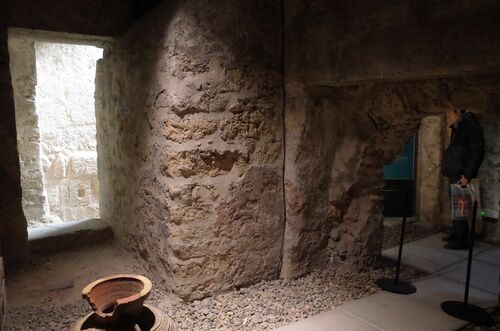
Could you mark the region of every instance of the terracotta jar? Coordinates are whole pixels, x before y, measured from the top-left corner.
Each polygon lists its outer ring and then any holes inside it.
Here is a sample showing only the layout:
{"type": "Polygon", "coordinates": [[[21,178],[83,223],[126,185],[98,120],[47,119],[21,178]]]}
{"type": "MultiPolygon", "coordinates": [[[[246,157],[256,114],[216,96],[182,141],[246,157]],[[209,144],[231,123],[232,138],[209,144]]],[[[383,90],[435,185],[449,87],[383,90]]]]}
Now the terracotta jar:
{"type": "Polygon", "coordinates": [[[98,328],[95,324],[95,313],[88,314],[88,315],[78,321],[70,331],[79,331],[83,330],[92,331],[153,331],[176,331],[175,325],[170,318],[169,318],[157,309],[148,305],[144,305],[143,315],[137,329],[135,326],[131,326],[128,330],[119,327],[118,329],[114,328],[98,328]]]}
{"type": "Polygon", "coordinates": [[[130,331],[175,330],[172,322],[157,309],[143,304],[150,292],[152,287],[151,281],[144,276],[123,274],[100,279],[90,284],[83,289],[82,296],[89,302],[94,312],[79,320],[72,330],[112,330],[130,331]]]}

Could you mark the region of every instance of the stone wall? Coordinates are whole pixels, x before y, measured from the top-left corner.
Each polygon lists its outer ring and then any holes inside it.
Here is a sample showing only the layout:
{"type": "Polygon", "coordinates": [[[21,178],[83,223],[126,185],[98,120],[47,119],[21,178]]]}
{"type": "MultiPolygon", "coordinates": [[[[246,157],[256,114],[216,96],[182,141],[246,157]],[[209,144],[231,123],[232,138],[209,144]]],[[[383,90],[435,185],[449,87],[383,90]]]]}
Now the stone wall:
{"type": "Polygon", "coordinates": [[[483,208],[498,209],[499,207],[500,196],[498,196],[498,188],[500,184],[500,137],[498,133],[500,132],[500,117],[483,116],[480,121],[484,131],[485,141],[485,158],[480,169],[479,175],[482,194],[481,199],[483,208]]]}
{"type": "Polygon", "coordinates": [[[22,208],[22,201],[19,165],[19,158],[17,150],[16,127],[15,118],[13,90],[9,67],[9,57],[7,39],[7,30],[2,24],[2,13],[0,13],[0,138],[1,143],[0,174],[0,242],[5,263],[8,266],[14,265],[26,259],[27,255],[27,225],[22,208]]]}
{"type": "Polygon", "coordinates": [[[344,271],[355,271],[369,264],[379,254],[382,202],[380,190],[384,184],[382,166],[392,160],[402,149],[408,137],[417,132],[421,118],[455,107],[469,107],[472,111],[498,113],[499,108],[498,77],[500,66],[498,45],[487,42],[500,37],[500,28],[497,16],[499,2],[487,0],[473,3],[454,2],[376,1],[359,0],[347,2],[322,0],[295,0],[285,2],[285,76],[287,97],[285,110],[286,140],[285,194],[286,198],[286,228],[284,244],[282,277],[298,277],[316,266],[331,262],[344,271]]]}
{"type": "Polygon", "coordinates": [[[99,185],[97,171],[95,97],[95,85],[96,63],[102,56],[102,49],[91,46],[35,42],[36,60],[36,104],[41,145],[40,150],[44,184],[48,199],[51,221],[73,221],[99,217],[99,185]]]}
{"type": "Polygon", "coordinates": [[[500,45],[494,41],[500,37],[500,21],[497,16],[500,11],[500,2],[493,0],[463,1],[444,0],[440,1],[386,0],[373,1],[369,0],[338,1],[323,0],[290,0],[285,2],[287,73],[288,79],[315,86],[337,86],[375,81],[385,81],[420,80],[443,77],[457,77],[475,74],[498,72],[500,45]]]}
{"type": "Polygon", "coordinates": [[[283,216],[282,99],[281,95],[279,1],[217,1],[192,1],[166,2],[132,28],[99,64],[98,82],[103,92],[97,111],[98,121],[99,171],[101,178],[101,212],[103,219],[111,222],[117,235],[130,244],[161,277],[167,287],[186,299],[198,298],[265,279],[276,278],[279,272],[284,220],[283,216]]]}
{"type": "Polygon", "coordinates": [[[361,269],[374,261],[380,253],[382,229],[382,199],[380,191],[384,184],[382,167],[404,147],[406,141],[417,128],[422,115],[418,108],[410,106],[412,102],[409,91],[416,85],[381,84],[348,88],[288,88],[286,112],[286,157],[285,180],[286,204],[286,225],[282,278],[296,277],[329,263],[335,264],[339,269],[347,272],[361,269]]]}
{"type": "Polygon", "coordinates": [[[9,39],[10,67],[15,99],[16,114],[17,146],[19,154],[21,173],[22,196],[23,210],[29,226],[33,226],[39,223],[49,222],[49,207],[45,190],[40,151],[40,137],[38,113],[35,106],[36,72],[35,50],[33,41],[21,38],[11,34],[9,39]]]}
{"type": "Polygon", "coordinates": [[[448,183],[442,175],[442,165],[443,153],[448,142],[446,138],[446,119],[444,115],[432,115],[423,118],[418,134],[417,165],[417,171],[416,178],[417,182],[416,207],[418,219],[424,224],[437,229],[441,228],[443,224],[446,205],[443,199],[443,193],[448,191],[447,187],[448,183]]]}
{"type": "MultiPolygon", "coordinates": [[[[404,146],[406,138],[417,131],[421,118],[457,106],[499,113],[499,38],[498,1],[486,0],[459,2],[448,0],[436,2],[400,0],[369,1],[289,0],[281,13],[279,0],[167,1],[136,24],[99,63],[98,130],[103,218],[111,222],[118,236],[128,243],[164,281],[164,285],[188,300],[273,277],[297,277],[324,263],[333,263],[342,271],[355,271],[373,261],[380,251],[382,166],[392,160],[404,146]],[[286,23],[281,27],[280,16],[286,23]]],[[[11,164],[7,188],[13,188],[13,207],[5,210],[17,218],[19,198],[16,161],[9,157],[2,163],[11,164]]],[[[15,155],[13,112],[5,112],[6,122],[0,121],[0,135],[7,138],[6,155],[15,155]]],[[[72,20],[82,26],[67,25],[69,29],[93,30],[100,20],[72,20]]],[[[48,28],[65,29],[65,24],[48,16],[48,28]]]]}
{"type": "MultiPolygon", "coordinates": [[[[424,118],[435,115],[423,121],[423,130],[427,129],[429,119],[439,117],[447,109],[468,107],[477,112],[499,115],[500,103],[500,75],[465,77],[464,78],[436,79],[402,82],[373,83],[340,87],[309,87],[296,83],[287,85],[287,99],[285,111],[286,139],[285,193],[286,199],[286,227],[284,243],[282,277],[297,277],[327,263],[333,263],[340,271],[351,272],[364,268],[376,259],[380,252],[383,207],[381,190],[384,185],[382,166],[392,161],[404,148],[408,139],[416,133],[424,118]]],[[[434,192],[438,200],[428,212],[437,213],[439,222],[445,219],[439,214],[444,211],[440,191],[434,192]]],[[[443,139],[423,149],[436,149],[437,155],[442,152],[445,143],[443,139]]],[[[442,180],[439,164],[436,172],[432,174],[438,182],[442,180]]],[[[432,197],[423,197],[422,192],[426,190],[426,186],[420,186],[421,196],[427,204],[432,197]]],[[[438,159],[439,155],[431,156],[438,159]]]]}
{"type": "MultiPolygon", "coordinates": [[[[103,148],[99,165],[103,180],[102,217],[110,220],[119,236],[130,243],[176,293],[189,300],[268,277],[297,277],[329,262],[346,272],[359,270],[374,261],[380,253],[383,205],[380,190],[384,184],[382,167],[398,155],[411,135],[415,134],[423,118],[456,107],[469,107],[480,112],[498,113],[500,98],[498,92],[500,63],[493,56],[496,46],[488,45],[482,54],[460,53],[450,61],[439,54],[458,51],[458,45],[424,47],[414,62],[404,63],[401,59],[384,56],[400,47],[390,42],[400,28],[417,35],[418,47],[434,38],[413,15],[420,10],[404,0],[393,9],[388,1],[377,7],[365,1],[356,1],[368,10],[358,19],[356,6],[331,5],[328,1],[296,1],[286,2],[285,11],[284,85],[286,91],[284,116],[281,109],[279,27],[272,14],[279,15],[279,4],[221,1],[215,10],[206,2],[165,3],[134,27],[102,61],[98,80],[102,88],[98,116],[98,138],[103,141],[115,138],[103,148]],[[366,50],[361,44],[370,37],[375,23],[383,25],[377,32],[385,42],[380,66],[362,60],[354,50],[366,50]],[[353,41],[347,54],[336,47],[353,41]],[[332,53],[341,56],[336,64],[329,63],[332,53]],[[491,70],[490,75],[479,75],[484,68],[491,70]],[[283,124],[286,146],[282,146],[283,124]],[[285,203],[281,200],[285,183],[285,203]]],[[[495,5],[485,0],[472,10],[452,4],[438,8],[428,17],[435,26],[452,27],[465,17],[468,31],[461,40],[470,42],[473,32],[485,28],[472,20],[495,5]]],[[[499,32],[494,25],[485,35],[485,40],[499,32]]]]}
{"type": "MultiPolygon", "coordinates": [[[[500,209],[500,137],[498,133],[500,132],[500,117],[483,116],[480,121],[484,131],[486,145],[485,152],[485,158],[479,172],[480,185],[481,191],[481,200],[482,208],[486,208],[498,210],[500,209]]],[[[486,239],[500,244],[500,223],[493,223],[483,224],[486,239]]]]}

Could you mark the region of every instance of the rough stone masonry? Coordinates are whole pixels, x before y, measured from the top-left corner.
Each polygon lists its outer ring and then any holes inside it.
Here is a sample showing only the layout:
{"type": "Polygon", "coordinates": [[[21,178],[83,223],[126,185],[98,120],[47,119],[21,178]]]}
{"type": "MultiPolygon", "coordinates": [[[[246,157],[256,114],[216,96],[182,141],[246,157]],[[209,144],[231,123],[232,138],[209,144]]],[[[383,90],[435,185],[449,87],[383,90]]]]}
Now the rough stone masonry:
{"type": "MultiPolygon", "coordinates": [[[[400,28],[416,34],[422,40],[433,39],[426,31],[418,34],[420,21],[414,18],[415,9],[409,0],[393,8],[388,1],[374,7],[364,0],[367,14],[357,17],[353,8],[335,5],[327,1],[290,1],[284,8],[278,0],[238,1],[165,1],[140,20],[112,47],[107,50],[98,66],[97,82],[98,100],[97,110],[99,166],[101,181],[101,216],[111,223],[117,235],[142,257],[172,291],[188,300],[247,285],[261,279],[298,277],[326,263],[332,263],[345,272],[360,270],[374,261],[381,248],[383,167],[404,148],[406,140],[417,131],[422,117],[442,112],[449,107],[465,105],[464,95],[472,96],[480,112],[496,112],[498,76],[475,76],[469,79],[453,76],[477,61],[477,57],[458,57],[445,61],[426,62],[425,49],[418,61],[406,63],[397,58],[381,58],[376,71],[372,64],[356,56],[365,49],[361,41],[375,32],[370,28],[375,21],[384,26],[375,35],[387,46],[400,28]],[[342,22],[328,17],[341,17],[340,10],[360,29],[346,32],[342,22]],[[340,69],[327,54],[335,54],[344,66],[340,69]],[[284,10],[285,26],[278,19],[284,10]],[[424,67],[427,77],[419,76],[424,67]]],[[[435,13],[438,24],[451,24],[447,8],[441,8],[435,13]]],[[[454,13],[467,14],[467,9],[456,7],[454,13]]],[[[485,48],[483,56],[490,58],[493,50],[485,48]]],[[[382,54],[391,53],[391,49],[378,49],[382,54]]]]}
{"type": "MultiPolygon", "coordinates": [[[[341,271],[354,272],[371,263],[381,251],[382,165],[392,160],[405,145],[405,139],[417,131],[421,118],[454,107],[470,107],[474,111],[498,116],[500,76],[498,0],[483,0],[474,2],[389,0],[374,1],[288,0],[216,0],[163,1],[161,4],[132,24],[130,29],[106,50],[97,70],[97,128],[102,218],[111,223],[114,232],[160,276],[166,288],[188,300],[247,285],[262,279],[298,277],[329,262],[341,271]]],[[[12,114],[6,112],[3,137],[8,137],[7,155],[14,155],[12,114]]],[[[19,191],[5,210],[21,225],[19,191]]],[[[15,179],[18,167],[10,157],[7,168],[15,179]]],[[[55,21],[57,30],[65,28],[55,21]]],[[[13,192],[19,185],[12,181],[13,192]]]]}
{"type": "Polygon", "coordinates": [[[151,16],[135,25],[105,57],[98,69],[102,104],[97,108],[99,159],[99,171],[101,178],[101,216],[113,224],[118,236],[129,242],[178,295],[186,299],[198,297],[265,279],[276,278],[279,272],[284,220],[283,208],[282,157],[282,104],[279,43],[279,3],[275,1],[236,2],[227,0],[214,5],[209,1],[191,1],[162,4],[151,16]],[[266,24],[254,24],[255,19],[266,24]]]}

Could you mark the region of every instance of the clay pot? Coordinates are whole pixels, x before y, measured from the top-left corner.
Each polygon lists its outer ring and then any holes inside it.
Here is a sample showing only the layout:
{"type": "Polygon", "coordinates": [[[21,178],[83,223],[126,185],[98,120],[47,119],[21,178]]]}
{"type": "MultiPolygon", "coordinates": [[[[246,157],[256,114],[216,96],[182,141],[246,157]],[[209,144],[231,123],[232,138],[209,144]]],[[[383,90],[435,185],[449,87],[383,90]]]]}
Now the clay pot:
{"type": "Polygon", "coordinates": [[[94,322],[97,327],[106,328],[111,328],[116,327],[117,323],[123,323],[123,321],[140,319],[143,314],[144,309],[143,305],[151,290],[152,286],[150,280],[145,277],[138,275],[133,275],[123,274],[100,279],[90,284],[83,289],[82,295],[89,303],[94,311],[94,322]]]}
{"type": "Polygon", "coordinates": [[[169,318],[164,315],[157,309],[148,305],[144,305],[142,314],[137,321],[138,328],[131,326],[128,330],[121,327],[113,328],[102,328],[95,326],[99,323],[96,320],[96,313],[92,313],[79,320],[70,331],[79,331],[83,330],[90,331],[133,331],[137,330],[146,331],[176,331],[176,328],[173,322],[169,318]]]}

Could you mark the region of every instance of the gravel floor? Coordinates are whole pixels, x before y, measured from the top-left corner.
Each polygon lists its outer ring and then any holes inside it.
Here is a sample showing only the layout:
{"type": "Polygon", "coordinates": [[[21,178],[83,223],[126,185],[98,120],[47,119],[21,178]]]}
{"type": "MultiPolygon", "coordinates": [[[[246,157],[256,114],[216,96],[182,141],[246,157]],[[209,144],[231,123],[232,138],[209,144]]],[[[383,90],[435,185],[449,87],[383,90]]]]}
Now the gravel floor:
{"type": "MultiPolygon", "coordinates": [[[[338,275],[333,271],[322,271],[314,272],[302,278],[286,283],[280,280],[265,281],[252,286],[228,293],[187,304],[179,304],[169,307],[162,307],[178,324],[179,330],[270,330],[300,320],[327,310],[346,302],[357,299],[375,293],[380,290],[373,282],[380,277],[393,275],[393,262],[385,261],[365,272],[349,275],[338,275]]],[[[403,268],[403,279],[416,279],[426,275],[418,270],[409,268],[403,268]]]]}
{"type": "MultiPolygon", "coordinates": [[[[392,275],[394,268],[392,261],[384,261],[364,272],[351,275],[338,275],[331,271],[314,272],[302,278],[287,283],[280,280],[264,281],[252,286],[190,303],[169,304],[162,300],[163,294],[155,289],[146,303],[155,305],[164,311],[177,323],[179,330],[270,330],[319,313],[348,301],[353,300],[375,293],[379,290],[374,284],[374,280],[382,276],[392,275]]],[[[5,330],[66,330],[79,318],[89,312],[89,305],[82,300],[68,305],[61,305],[52,300],[36,307],[26,307],[9,310],[9,327],[5,330]]],[[[403,278],[408,279],[418,279],[426,274],[414,269],[403,268],[403,278]]]]}
{"type": "MultiPolygon", "coordinates": [[[[190,303],[174,303],[171,297],[160,291],[158,286],[153,286],[153,292],[146,302],[160,308],[177,323],[179,330],[231,330],[246,331],[271,330],[325,311],[348,301],[357,299],[380,291],[373,282],[381,276],[392,276],[394,271],[394,261],[383,260],[376,265],[363,272],[352,274],[336,274],[334,270],[316,271],[302,278],[288,282],[280,280],[263,281],[251,286],[190,303]]],[[[54,256],[37,260],[15,279],[10,289],[15,296],[8,307],[6,330],[52,330],[57,331],[68,330],[75,321],[90,312],[87,302],[81,299],[79,292],[84,284],[110,273],[117,273],[127,265],[127,272],[138,272],[153,279],[127,253],[115,243],[110,245],[98,246],[77,251],[61,252],[54,256]],[[43,277],[53,277],[63,280],[70,278],[75,281],[74,288],[38,293],[41,287],[37,285],[29,288],[34,278],[39,279],[43,277]],[[113,264],[105,263],[106,260],[114,260],[113,264]],[[70,271],[64,274],[65,269],[70,271]]],[[[396,246],[399,237],[399,227],[384,227],[384,247],[396,246]]],[[[430,234],[428,231],[411,223],[407,229],[407,240],[415,240],[430,234]]],[[[425,273],[409,267],[402,267],[402,278],[413,280],[423,277],[425,273]]]]}
{"type": "MultiPolygon", "coordinates": [[[[411,223],[406,225],[405,230],[404,243],[411,242],[430,236],[434,234],[439,233],[439,231],[434,231],[425,227],[421,226],[417,223],[411,223]]],[[[399,245],[400,242],[401,228],[400,224],[395,226],[384,226],[384,230],[383,249],[391,248],[399,245]]]]}
{"type": "MultiPolygon", "coordinates": [[[[62,331],[70,330],[74,323],[92,311],[86,300],[80,299],[71,304],[61,304],[53,300],[43,300],[40,305],[34,306],[27,306],[22,308],[12,309],[8,310],[5,328],[5,331],[62,331]]],[[[161,301],[162,293],[155,289],[146,303],[153,304],[161,301]]],[[[153,288],[158,288],[154,286],[153,288]]]]}

